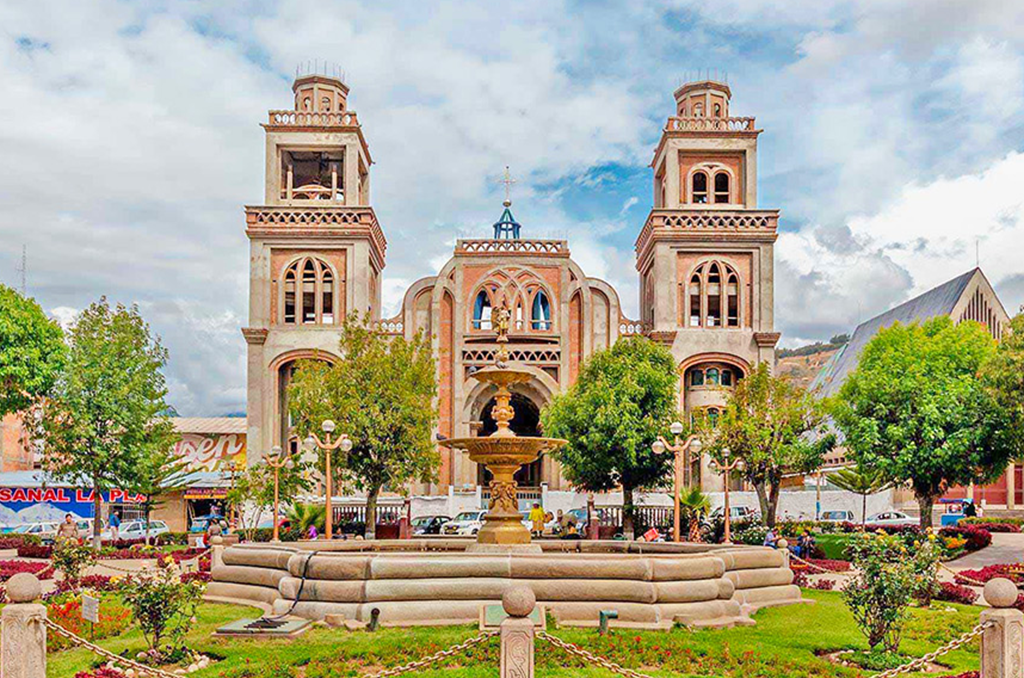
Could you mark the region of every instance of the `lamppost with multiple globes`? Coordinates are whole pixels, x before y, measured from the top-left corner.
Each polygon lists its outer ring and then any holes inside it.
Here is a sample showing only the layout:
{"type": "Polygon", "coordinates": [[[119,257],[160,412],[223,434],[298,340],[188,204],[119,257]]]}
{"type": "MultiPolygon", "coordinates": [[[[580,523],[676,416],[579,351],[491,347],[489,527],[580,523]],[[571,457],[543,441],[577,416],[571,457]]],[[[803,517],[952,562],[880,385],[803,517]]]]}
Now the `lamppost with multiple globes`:
{"type": "Polygon", "coordinates": [[[731,520],[729,496],[730,488],[730,479],[729,474],[734,469],[742,472],[745,468],[745,462],[741,457],[732,462],[729,461],[730,453],[730,449],[726,448],[722,452],[723,461],[719,462],[712,459],[708,466],[712,472],[721,473],[724,475],[724,535],[723,542],[726,544],[731,544],[731,520]]]}
{"type": "Polygon", "coordinates": [[[353,444],[350,438],[344,433],[332,442],[332,434],[337,426],[332,420],[324,420],[320,426],[325,435],[325,440],[321,440],[316,434],[311,432],[304,442],[310,448],[317,447],[325,451],[325,478],[326,482],[325,517],[326,538],[329,540],[333,538],[332,480],[331,459],[333,450],[340,448],[346,454],[352,449],[353,444]]]}
{"type": "Polygon", "coordinates": [[[680,437],[684,430],[684,425],[678,421],[671,424],[670,430],[674,437],[674,443],[670,444],[660,435],[652,445],[652,449],[655,454],[663,454],[667,451],[671,451],[674,455],[673,464],[674,511],[673,524],[673,541],[682,541],[680,530],[680,514],[681,506],[680,495],[682,486],[690,487],[691,481],[691,466],[690,453],[699,454],[702,448],[701,439],[695,435],[689,436],[685,442],[681,442],[680,437]],[[680,454],[683,454],[683,479],[680,478],[680,454]]]}
{"type": "Polygon", "coordinates": [[[274,470],[273,530],[272,542],[280,542],[279,535],[280,515],[279,508],[279,494],[280,470],[285,467],[291,465],[291,454],[282,454],[282,448],[279,446],[274,446],[269,455],[265,458],[265,462],[274,470]]]}

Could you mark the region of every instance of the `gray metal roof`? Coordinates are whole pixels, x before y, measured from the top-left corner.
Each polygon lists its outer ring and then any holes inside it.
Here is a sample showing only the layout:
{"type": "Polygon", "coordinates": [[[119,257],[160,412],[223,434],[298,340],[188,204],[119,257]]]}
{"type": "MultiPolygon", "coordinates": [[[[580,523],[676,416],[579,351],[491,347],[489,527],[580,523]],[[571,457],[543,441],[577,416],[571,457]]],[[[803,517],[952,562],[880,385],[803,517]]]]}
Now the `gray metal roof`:
{"type": "Polygon", "coordinates": [[[823,367],[812,383],[810,389],[820,397],[830,397],[836,395],[847,377],[857,366],[861,352],[878,331],[899,322],[905,324],[924,321],[938,316],[951,314],[954,308],[973,276],[980,273],[980,269],[975,268],[875,317],[860,324],[856,329],[847,345],[833,356],[823,367]]]}

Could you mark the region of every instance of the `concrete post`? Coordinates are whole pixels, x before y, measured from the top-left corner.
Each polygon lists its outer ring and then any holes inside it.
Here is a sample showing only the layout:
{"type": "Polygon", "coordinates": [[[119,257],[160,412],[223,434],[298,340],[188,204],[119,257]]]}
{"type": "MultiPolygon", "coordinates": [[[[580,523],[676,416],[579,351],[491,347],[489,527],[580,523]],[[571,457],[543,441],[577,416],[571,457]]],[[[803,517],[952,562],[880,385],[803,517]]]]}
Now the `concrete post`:
{"type": "Polygon", "coordinates": [[[500,624],[500,678],[534,678],[534,621],[529,617],[536,604],[535,594],[529,587],[519,586],[506,591],[502,598],[502,604],[505,611],[509,616],[500,624]]]}
{"type": "Polygon", "coordinates": [[[1018,593],[1015,583],[1003,578],[996,578],[987,582],[984,588],[984,599],[992,608],[983,610],[980,618],[982,622],[994,622],[992,626],[983,631],[981,642],[981,677],[986,678],[1024,678],[1024,613],[1011,607],[1017,599],[1018,593]]]}
{"type": "Polygon", "coordinates": [[[783,553],[783,568],[790,568],[790,551],[788,547],[789,545],[787,539],[781,538],[776,543],[776,548],[783,553]]]}
{"type": "Polygon", "coordinates": [[[211,535],[211,571],[215,568],[223,566],[224,538],[218,533],[211,535]]]}
{"type": "Polygon", "coordinates": [[[46,678],[46,627],[37,620],[46,618],[47,611],[44,605],[31,603],[41,595],[41,585],[36,576],[28,573],[18,573],[7,582],[7,595],[11,603],[4,607],[0,619],[0,674],[4,678],[46,678]]]}

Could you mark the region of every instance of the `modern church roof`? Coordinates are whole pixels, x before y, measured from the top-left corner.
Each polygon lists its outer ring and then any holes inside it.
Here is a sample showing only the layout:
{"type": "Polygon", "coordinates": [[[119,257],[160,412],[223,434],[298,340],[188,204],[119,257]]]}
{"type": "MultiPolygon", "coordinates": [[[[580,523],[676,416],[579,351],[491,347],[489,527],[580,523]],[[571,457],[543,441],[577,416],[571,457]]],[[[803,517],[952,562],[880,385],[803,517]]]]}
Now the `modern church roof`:
{"type": "Polygon", "coordinates": [[[830,397],[836,395],[847,377],[857,366],[861,352],[878,331],[899,322],[905,324],[924,321],[942,315],[950,315],[973,277],[982,272],[975,268],[859,325],[847,345],[827,362],[811,384],[810,390],[820,397],[830,397]]]}

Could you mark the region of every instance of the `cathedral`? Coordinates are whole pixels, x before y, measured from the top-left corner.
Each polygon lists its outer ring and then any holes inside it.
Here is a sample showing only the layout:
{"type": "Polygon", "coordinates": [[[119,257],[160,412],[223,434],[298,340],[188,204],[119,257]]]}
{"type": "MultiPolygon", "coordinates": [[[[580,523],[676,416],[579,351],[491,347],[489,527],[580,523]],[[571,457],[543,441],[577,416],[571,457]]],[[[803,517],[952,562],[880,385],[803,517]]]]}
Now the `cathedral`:
{"type": "MultiPolygon", "coordinates": [[[[653,207],[643,224],[636,224],[635,263],[640,285],[640,318],[626,318],[617,291],[605,281],[589,276],[573,259],[568,241],[524,237],[507,194],[502,216],[477,239],[460,239],[443,268],[408,287],[398,316],[381,319],[381,278],[387,259],[386,229],[377,219],[370,194],[371,157],[360,119],[348,106],[348,86],[327,75],[305,75],[295,79],[293,108],[268,112],[264,203],[245,207],[246,232],[250,242],[250,292],[248,325],[242,331],[248,345],[247,435],[250,464],[275,445],[294,445],[287,407],[287,388],[296,360],[315,356],[327,360],[337,357],[339,326],[348,313],[368,313],[380,332],[410,337],[421,330],[430,339],[437,364],[439,434],[450,437],[490,434],[493,392],[470,377],[475,370],[492,362],[497,348],[490,313],[504,298],[510,307],[510,358],[533,373],[532,380],[515,391],[513,430],[522,435],[536,435],[541,407],[573,383],[584,360],[626,335],[643,334],[671,348],[680,377],[679,403],[681,411],[721,408],[729,390],[761,360],[774,365],[778,336],[773,327],[773,252],[779,212],[757,206],[757,142],[760,132],[753,118],[730,115],[731,88],[716,81],[691,82],[675,90],[673,115],[668,117],[651,162],[653,207]]],[[[438,448],[441,464],[437,483],[413,489],[422,495],[485,484],[483,473],[463,453],[438,448]]],[[[554,459],[542,458],[520,471],[517,480],[526,488],[570,489],[554,459]]],[[[691,471],[706,491],[721,489],[721,479],[699,458],[691,471]]]]}

